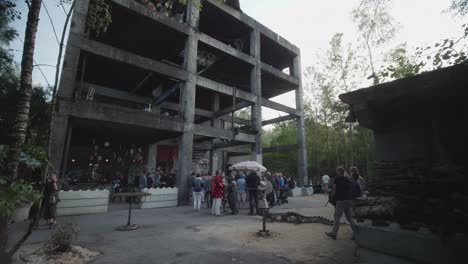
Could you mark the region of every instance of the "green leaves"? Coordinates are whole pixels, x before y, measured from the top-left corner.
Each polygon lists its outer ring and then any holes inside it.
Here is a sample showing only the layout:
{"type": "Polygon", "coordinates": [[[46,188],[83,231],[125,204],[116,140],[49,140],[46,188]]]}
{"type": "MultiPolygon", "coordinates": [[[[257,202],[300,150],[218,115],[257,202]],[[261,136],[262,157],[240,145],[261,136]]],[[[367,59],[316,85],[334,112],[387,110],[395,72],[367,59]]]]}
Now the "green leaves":
{"type": "Polygon", "coordinates": [[[91,0],[90,2],[87,19],[87,28],[90,32],[96,36],[99,36],[101,33],[106,32],[112,21],[111,6],[104,0],[91,0]]]}
{"type": "Polygon", "coordinates": [[[10,182],[9,179],[3,176],[0,176],[0,215],[10,217],[13,213],[18,204],[22,202],[33,202],[39,200],[41,196],[39,192],[34,190],[32,184],[24,181],[25,180],[19,180],[14,182],[10,182]]]}

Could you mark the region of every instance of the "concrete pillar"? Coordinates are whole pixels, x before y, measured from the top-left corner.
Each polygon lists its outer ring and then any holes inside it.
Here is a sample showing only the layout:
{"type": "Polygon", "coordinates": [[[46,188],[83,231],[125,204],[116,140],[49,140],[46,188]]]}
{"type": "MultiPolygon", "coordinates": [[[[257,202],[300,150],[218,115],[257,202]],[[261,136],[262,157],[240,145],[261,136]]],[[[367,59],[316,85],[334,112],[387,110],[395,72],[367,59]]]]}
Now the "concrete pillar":
{"type": "Polygon", "coordinates": [[[148,147],[148,153],[147,166],[148,170],[152,171],[152,170],[156,168],[157,164],[157,143],[153,143],[155,144],[149,144],[148,147]]]}
{"type": "Polygon", "coordinates": [[[51,147],[50,162],[53,167],[53,171],[57,173],[61,177],[65,173],[61,170],[63,162],[64,155],[67,136],[68,125],[69,121],[67,115],[62,115],[56,112],[53,116],[51,131],[52,131],[50,141],[51,139],[51,147]]]}
{"type": "MultiPolygon", "coordinates": [[[[211,147],[209,161],[209,166],[211,174],[214,175],[217,169],[218,170],[219,168],[219,162],[220,152],[215,150],[214,147],[215,143],[220,141],[216,139],[212,139],[214,140],[211,140],[211,147]]],[[[212,111],[215,113],[220,111],[220,97],[218,93],[217,92],[213,98],[212,107],[212,111]]],[[[219,118],[215,118],[211,120],[211,126],[217,128],[221,128],[221,121],[219,118]]]]}
{"type": "Polygon", "coordinates": [[[189,77],[183,86],[182,85],[180,100],[181,110],[181,114],[184,124],[183,134],[179,137],[178,158],[177,182],[178,190],[178,201],[179,205],[189,205],[190,176],[192,168],[193,136],[194,137],[193,129],[194,123],[197,74],[197,58],[198,42],[196,30],[198,24],[199,10],[197,6],[190,0],[187,6],[187,23],[190,27],[190,31],[186,41],[184,59],[184,69],[189,73],[189,77]]]}
{"type": "Polygon", "coordinates": [[[309,185],[308,175],[307,168],[307,162],[306,139],[305,130],[304,113],[303,96],[302,81],[302,77],[300,56],[298,55],[294,58],[293,71],[293,75],[299,79],[299,85],[296,91],[296,107],[300,112],[300,116],[297,117],[297,143],[298,147],[297,160],[298,177],[303,180],[303,185],[309,185]]]}
{"type": "Polygon", "coordinates": [[[251,114],[251,119],[253,128],[258,131],[255,137],[256,142],[252,147],[252,159],[262,164],[262,112],[261,73],[260,38],[260,33],[258,29],[254,29],[251,34],[250,43],[250,50],[251,56],[255,57],[256,63],[251,72],[251,90],[252,94],[256,95],[257,99],[256,103],[252,105],[251,114]]]}
{"type": "MultiPolygon", "coordinates": [[[[78,64],[80,55],[79,43],[69,43],[66,48],[65,53],[61,75],[59,83],[59,87],[58,92],[59,97],[68,99],[73,98],[74,94],[78,64]]],[[[82,36],[87,33],[85,32],[89,2],[89,0],[84,0],[80,1],[76,1],[70,26],[70,33],[75,35],[82,36]]]]}

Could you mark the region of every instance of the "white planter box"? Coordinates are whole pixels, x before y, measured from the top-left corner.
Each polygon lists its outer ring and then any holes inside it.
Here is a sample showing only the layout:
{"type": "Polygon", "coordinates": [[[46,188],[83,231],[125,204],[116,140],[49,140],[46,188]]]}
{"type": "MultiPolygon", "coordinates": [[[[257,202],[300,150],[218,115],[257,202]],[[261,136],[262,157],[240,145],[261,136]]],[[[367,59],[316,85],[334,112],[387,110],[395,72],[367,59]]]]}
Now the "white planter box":
{"type": "Polygon", "coordinates": [[[305,196],[312,196],[314,193],[314,191],[312,187],[302,187],[302,195],[305,196]]]}
{"type": "Polygon", "coordinates": [[[108,211],[109,197],[109,190],[80,190],[78,191],[59,191],[59,195],[60,201],[57,206],[57,212],[58,216],[75,215],[88,214],[101,213],[105,213],[108,211]]]}
{"type": "Polygon", "coordinates": [[[178,205],[178,188],[152,188],[148,189],[143,189],[142,192],[146,192],[152,194],[143,198],[140,206],[143,209],[153,208],[170,207],[174,207],[178,205]]]}
{"type": "Polygon", "coordinates": [[[298,188],[295,188],[291,190],[290,191],[289,195],[292,197],[296,197],[304,195],[303,194],[302,188],[296,187],[298,188]]]}

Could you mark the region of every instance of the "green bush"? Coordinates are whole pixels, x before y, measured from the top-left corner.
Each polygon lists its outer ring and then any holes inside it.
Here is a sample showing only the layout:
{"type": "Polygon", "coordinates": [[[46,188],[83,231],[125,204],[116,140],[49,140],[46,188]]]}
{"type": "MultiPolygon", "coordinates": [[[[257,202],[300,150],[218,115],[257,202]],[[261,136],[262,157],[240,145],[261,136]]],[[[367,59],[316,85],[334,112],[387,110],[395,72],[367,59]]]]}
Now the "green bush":
{"type": "Polygon", "coordinates": [[[70,250],[73,242],[77,239],[80,229],[78,223],[70,223],[59,224],[56,231],[53,232],[47,246],[49,252],[62,252],[70,250]]]}

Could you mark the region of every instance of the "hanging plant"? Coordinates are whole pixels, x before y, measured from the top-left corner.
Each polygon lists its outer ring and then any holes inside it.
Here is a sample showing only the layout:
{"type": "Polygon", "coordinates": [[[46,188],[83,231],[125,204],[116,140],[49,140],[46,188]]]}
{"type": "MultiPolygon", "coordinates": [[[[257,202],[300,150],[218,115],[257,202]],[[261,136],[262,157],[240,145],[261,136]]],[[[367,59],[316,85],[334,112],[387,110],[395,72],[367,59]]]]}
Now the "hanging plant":
{"type": "Polygon", "coordinates": [[[99,36],[101,33],[106,32],[108,28],[112,21],[111,6],[107,4],[105,0],[91,0],[89,6],[86,25],[88,32],[92,32],[95,36],[99,36]]]}

